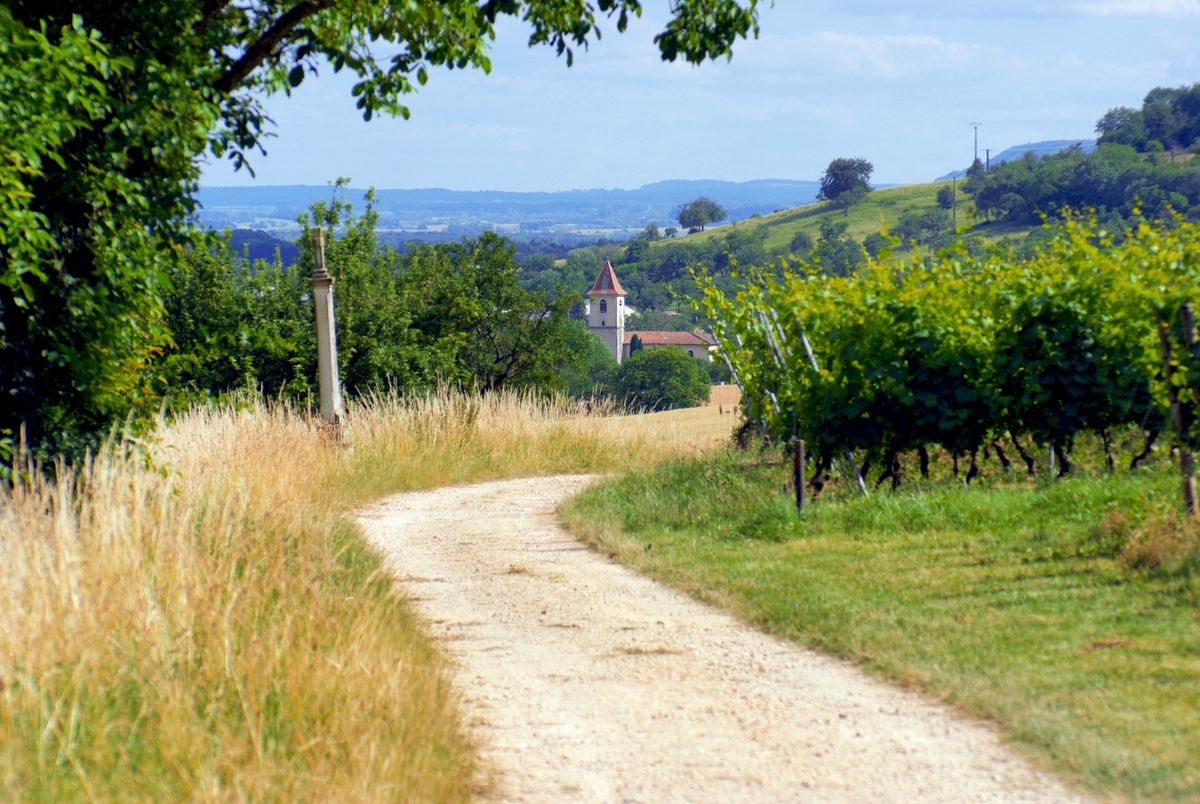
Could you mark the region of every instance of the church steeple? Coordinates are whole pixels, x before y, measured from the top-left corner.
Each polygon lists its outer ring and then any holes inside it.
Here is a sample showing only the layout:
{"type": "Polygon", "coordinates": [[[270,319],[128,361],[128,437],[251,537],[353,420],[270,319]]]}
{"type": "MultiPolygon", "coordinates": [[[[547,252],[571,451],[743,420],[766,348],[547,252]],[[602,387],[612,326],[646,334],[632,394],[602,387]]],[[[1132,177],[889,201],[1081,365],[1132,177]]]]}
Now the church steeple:
{"type": "Polygon", "coordinates": [[[618,363],[622,362],[624,335],[624,315],[625,311],[624,298],[627,294],[622,288],[610,262],[606,261],[593,287],[587,294],[590,300],[590,310],[588,318],[589,330],[599,335],[609,348],[618,363]]]}
{"type": "Polygon", "coordinates": [[[621,286],[610,261],[606,259],[605,264],[597,278],[592,289],[587,294],[589,297],[597,295],[614,295],[623,296],[627,295],[621,286]]]}

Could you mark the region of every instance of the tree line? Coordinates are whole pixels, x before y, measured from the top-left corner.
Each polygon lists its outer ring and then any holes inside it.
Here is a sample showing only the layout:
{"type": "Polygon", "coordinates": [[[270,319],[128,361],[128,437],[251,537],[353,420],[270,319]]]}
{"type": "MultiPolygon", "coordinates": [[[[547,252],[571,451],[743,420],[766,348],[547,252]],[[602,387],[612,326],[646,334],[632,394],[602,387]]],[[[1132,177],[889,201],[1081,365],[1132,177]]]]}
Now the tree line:
{"type": "MultiPolygon", "coordinates": [[[[6,127],[0,150],[0,408],[0,450],[9,450],[20,429],[43,454],[85,449],[131,411],[154,410],[158,361],[175,339],[166,322],[165,292],[187,253],[204,253],[210,245],[195,223],[196,192],[205,153],[247,169],[271,125],[262,106],[267,95],[288,93],[324,66],[354,74],[353,96],[365,119],[381,114],[408,116],[403,97],[428,81],[436,67],[491,69],[488,48],[503,18],[521,19],[529,29],[529,45],[548,45],[570,65],[576,50],[597,38],[599,17],[614,16],[619,31],[642,9],[638,0],[606,0],[597,5],[566,0],[522,0],[501,4],[451,0],[438,4],[332,0],[276,0],[85,3],[74,0],[11,0],[0,6],[0,116],[6,127]]],[[[758,34],[757,0],[680,0],[655,40],[663,60],[697,63],[730,53],[736,40],[758,34]]]]}

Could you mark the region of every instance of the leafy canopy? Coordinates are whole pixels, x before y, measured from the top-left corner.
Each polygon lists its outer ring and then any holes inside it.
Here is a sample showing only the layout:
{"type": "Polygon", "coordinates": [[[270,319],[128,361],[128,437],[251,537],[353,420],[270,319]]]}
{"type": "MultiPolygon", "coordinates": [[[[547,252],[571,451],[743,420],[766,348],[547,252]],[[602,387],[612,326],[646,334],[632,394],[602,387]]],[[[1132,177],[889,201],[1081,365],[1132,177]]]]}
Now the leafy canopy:
{"type": "Polygon", "coordinates": [[[679,207],[676,213],[676,217],[682,227],[695,231],[702,231],[707,224],[725,220],[727,213],[722,206],[710,198],[702,196],[679,207]]]}
{"type": "MultiPolygon", "coordinates": [[[[200,159],[206,149],[242,167],[268,134],[263,98],[274,93],[288,93],[322,65],[358,76],[352,92],[365,119],[379,112],[408,116],[402,98],[427,81],[432,67],[490,69],[488,47],[501,17],[519,18],[529,26],[529,44],[547,44],[572,63],[575,49],[599,38],[602,17],[615,18],[618,31],[642,11],[638,0],[430,0],[176,0],[7,0],[0,8],[0,117],[5,123],[5,141],[0,148],[0,346],[0,441],[26,426],[29,440],[47,453],[84,447],[132,408],[152,411],[156,356],[172,341],[163,324],[170,270],[188,249],[208,249],[193,224],[200,159]]],[[[757,0],[677,0],[665,28],[655,39],[663,59],[696,62],[729,54],[736,39],[758,33],[757,0]]]]}
{"type": "Polygon", "coordinates": [[[617,397],[634,409],[667,410],[692,406],[708,400],[710,392],[710,381],[707,372],[696,359],[689,356],[679,347],[669,346],[632,351],[619,368],[614,386],[617,397]]]}
{"type": "Polygon", "coordinates": [[[820,185],[817,200],[826,200],[848,212],[849,208],[860,201],[871,189],[869,182],[874,166],[863,158],[838,158],[831,161],[819,180],[820,185]]]}

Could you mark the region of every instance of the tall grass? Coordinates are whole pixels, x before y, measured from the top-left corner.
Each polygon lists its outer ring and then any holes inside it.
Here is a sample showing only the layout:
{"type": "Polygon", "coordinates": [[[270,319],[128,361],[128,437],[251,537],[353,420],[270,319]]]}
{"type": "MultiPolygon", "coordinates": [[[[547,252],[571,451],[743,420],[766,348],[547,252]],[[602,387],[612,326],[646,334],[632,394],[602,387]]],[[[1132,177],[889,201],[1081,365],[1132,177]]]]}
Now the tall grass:
{"type": "Polygon", "coordinates": [[[25,479],[0,492],[0,790],[5,801],[466,801],[474,763],[440,659],[346,513],[356,504],[388,492],[499,477],[613,469],[695,451],[712,436],[684,431],[659,418],[631,417],[518,395],[475,397],[445,393],[418,399],[375,398],[353,406],[339,437],[292,408],[253,403],[237,408],[195,410],[161,426],[146,445],[118,441],[79,467],[61,465],[49,476],[25,465],[25,479]]]}

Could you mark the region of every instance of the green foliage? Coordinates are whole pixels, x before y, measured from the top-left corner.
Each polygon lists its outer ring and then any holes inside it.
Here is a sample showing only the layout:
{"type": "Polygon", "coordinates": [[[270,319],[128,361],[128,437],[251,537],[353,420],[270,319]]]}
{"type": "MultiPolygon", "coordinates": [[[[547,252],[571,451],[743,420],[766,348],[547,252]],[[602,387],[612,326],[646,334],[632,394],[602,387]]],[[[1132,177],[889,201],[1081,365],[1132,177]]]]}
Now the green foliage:
{"type": "Polygon", "coordinates": [[[1139,155],[1128,145],[1102,144],[1089,155],[1076,148],[1041,158],[1029,153],[1023,159],[1000,165],[971,184],[977,208],[982,213],[1020,222],[1038,221],[1041,215],[1055,215],[1067,208],[1113,210],[1129,218],[1138,210],[1153,215],[1165,215],[1170,211],[1187,212],[1200,206],[1200,168],[1188,164],[1157,160],[1139,155]]]}
{"type": "Polygon", "coordinates": [[[950,245],[954,236],[952,218],[944,209],[938,208],[925,211],[907,211],[902,214],[898,222],[890,228],[890,234],[898,238],[910,248],[917,246],[933,249],[942,245],[950,245]],[[951,235],[950,241],[945,240],[944,235],[951,235]]]}
{"type": "Polygon", "coordinates": [[[1130,146],[1141,152],[1181,151],[1192,147],[1200,137],[1200,83],[1176,88],[1155,88],[1147,94],[1140,110],[1123,107],[1111,109],[1097,122],[1096,129],[1101,144],[1108,143],[1130,146]]]}
{"type": "Polygon", "coordinates": [[[815,244],[811,235],[807,231],[799,230],[794,236],[789,244],[789,251],[794,254],[802,258],[807,258],[809,254],[814,248],[815,244]]]}
{"type": "Polygon", "coordinates": [[[890,247],[891,242],[889,238],[880,233],[871,233],[866,236],[863,241],[863,246],[868,255],[873,259],[880,259],[880,254],[890,247]]]}
{"type": "Polygon", "coordinates": [[[656,347],[631,353],[620,366],[613,388],[616,398],[632,408],[655,411],[689,407],[708,401],[710,384],[707,374],[697,361],[677,347],[656,347]]]}
{"type": "MultiPolygon", "coordinates": [[[[25,427],[29,442],[43,455],[83,449],[116,419],[155,408],[144,386],[151,360],[169,338],[161,319],[165,274],[180,246],[193,241],[187,220],[194,207],[187,195],[200,174],[193,161],[215,119],[200,92],[179,73],[164,69],[155,57],[124,50],[72,14],[26,26],[0,6],[0,118],[5,121],[4,143],[0,145],[0,397],[0,435],[25,427]]],[[[10,9],[20,18],[24,4],[13,4],[10,9]]]]}
{"type": "MultiPolygon", "coordinates": [[[[1165,389],[1156,328],[1159,314],[1177,328],[1180,303],[1196,298],[1200,287],[1200,226],[1176,220],[1170,228],[1142,225],[1119,245],[1096,227],[1068,219],[1044,250],[1021,262],[996,253],[974,257],[960,251],[930,262],[916,257],[907,267],[867,260],[852,277],[826,272],[762,276],[734,297],[723,293],[702,275],[698,282],[720,346],[732,363],[744,391],[743,410],[779,438],[798,432],[827,461],[844,445],[883,460],[896,453],[938,444],[955,453],[973,453],[1006,434],[1055,446],[1065,471],[1071,443],[1082,431],[1104,434],[1118,425],[1159,430],[1164,420],[1165,389]],[[812,369],[808,346],[820,369],[812,369]]],[[[1180,370],[1175,377],[1190,411],[1197,406],[1196,356],[1183,352],[1178,328],[1172,340],[1180,370]]]]}
{"type": "Polygon", "coordinates": [[[869,181],[874,166],[863,158],[838,158],[831,161],[820,178],[820,188],[817,196],[818,200],[825,200],[837,207],[846,210],[858,203],[871,191],[869,181]]]}
{"type": "MultiPolygon", "coordinates": [[[[637,0],[602,0],[596,5],[568,0],[532,0],[502,4],[449,0],[437,4],[316,0],[306,3],[132,0],[124,3],[80,3],[76,0],[11,0],[0,7],[0,117],[5,123],[5,144],[0,147],[0,392],[7,402],[0,414],[0,437],[25,425],[30,441],[45,453],[92,444],[115,418],[153,410],[150,362],[170,338],[163,324],[163,285],[185,249],[200,245],[191,224],[200,159],[206,149],[243,167],[268,126],[263,98],[290,91],[325,64],[358,76],[352,92],[366,120],[380,112],[409,115],[400,99],[427,81],[432,67],[491,69],[487,51],[501,17],[519,18],[530,27],[529,44],[549,44],[571,64],[574,49],[598,37],[598,15],[616,15],[618,31],[642,10],[637,0]]],[[[665,29],[656,38],[663,59],[692,62],[728,55],[737,38],[758,34],[756,0],[675,3],[665,29]]]]}
{"type": "Polygon", "coordinates": [[[946,184],[939,188],[937,194],[937,203],[939,207],[944,210],[950,210],[954,207],[956,199],[956,195],[954,187],[950,184],[946,184]]]}
{"type": "Polygon", "coordinates": [[[821,221],[820,238],[812,254],[812,263],[830,275],[849,276],[866,258],[866,253],[861,245],[847,234],[848,224],[844,221],[837,221],[827,218],[821,221]]]}
{"type": "Polygon", "coordinates": [[[392,388],[423,390],[445,383],[490,390],[506,387],[560,389],[593,369],[586,329],[565,314],[578,297],[563,292],[552,303],[544,290],[526,291],[518,285],[513,245],[493,233],[454,244],[421,247],[402,256],[381,245],[375,233],[376,215],[370,207],[356,220],[349,205],[337,198],[331,204],[319,203],[304,221],[300,259],[289,267],[261,262],[249,265],[224,248],[188,254],[173,271],[174,290],[167,298],[168,320],[176,343],[161,363],[162,392],[179,402],[221,396],[247,384],[268,393],[303,400],[312,393],[316,370],[314,325],[309,282],[313,267],[311,226],[320,225],[342,236],[326,238],[326,267],[335,277],[340,372],[344,387],[351,393],[383,392],[392,388]]]}
{"type": "Polygon", "coordinates": [[[727,214],[724,208],[710,198],[702,196],[681,206],[676,213],[676,217],[682,227],[686,228],[690,231],[703,231],[706,225],[724,220],[727,214]]]}
{"type": "Polygon", "coordinates": [[[635,334],[631,337],[630,354],[641,351],[645,348],[639,335],[635,334]]]}
{"type": "Polygon", "coordinates": [[[599,336],[589,331],[584,323],[571,320],[566,323],[566,350],[556,365],[556,372],[565,384],[567,394],[574,398],[589,397],[599,398],[611,395],[618,364],[609,348],[599,336]]]}

